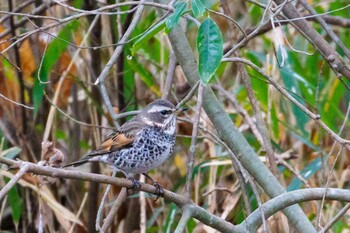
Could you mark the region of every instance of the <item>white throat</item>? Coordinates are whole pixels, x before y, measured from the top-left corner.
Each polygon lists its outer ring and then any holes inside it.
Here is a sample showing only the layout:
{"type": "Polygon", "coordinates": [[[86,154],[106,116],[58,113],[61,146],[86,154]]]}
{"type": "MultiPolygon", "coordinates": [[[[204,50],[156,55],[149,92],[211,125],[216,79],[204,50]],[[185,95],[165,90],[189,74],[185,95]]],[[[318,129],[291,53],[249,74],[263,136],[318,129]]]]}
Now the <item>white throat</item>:
{"type": "Polygon", "coordinates": [[[166,125],[165,130],[164,132],[171,135],[174,134],[175,134],[176,128],[176,116],[172,116],[171,118],[167,119],[168,120],[171,122],[166,122],[166,123],[167,127],[166,125]]]}
{"type": "Polygon", "coordinates": [[[174,134],[176,130],[176,123],[175,114],[167,119],[162,123],[154,122],[145,117],[142,118],[143,121],[148,125],[152,127],[158,127],[164,130],[165,133],[170,134],[174,134]]]}

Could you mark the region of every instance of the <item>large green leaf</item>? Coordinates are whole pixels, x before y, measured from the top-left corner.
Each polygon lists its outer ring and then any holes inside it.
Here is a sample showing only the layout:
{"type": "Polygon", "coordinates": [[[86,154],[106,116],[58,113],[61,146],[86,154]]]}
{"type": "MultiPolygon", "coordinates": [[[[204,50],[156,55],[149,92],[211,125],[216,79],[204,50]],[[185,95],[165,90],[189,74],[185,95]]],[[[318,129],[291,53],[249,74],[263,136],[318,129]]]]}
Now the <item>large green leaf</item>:
{"type": "Polygon", "coordinates": [[[178,23],[182,14],[185,12],[187,3],[185,2],[177,2],[174,6],[175,9],[173,13],[168,17],[167,16],[166,23],[166,30],[165,30],[167,33],[171,31],[178,23]]]}
{"type": "Polygon", "coordinates": [[[205,3],[204,5],[205,0],[192,0],[191,3],[192,11],[195,18],[196,16],[196,18],[203,15],[204,12],[206,8],[205,7],[205,3]]]}
{"type": "Polygon", "coordinates": [[[219,66],[223,55],[223,40],[222,35],[220,30],[216,24],[211,18],[206,18],[202,23],[199,28],[197,36],[197,47],[199,55],[199,73],[201,80],[204,85],[207,84],[219,66]]]}
{"type": "Polygon", "coordinates": [[[47,82],[50,72],[53,67],[57,62],[63,52],[64,52],[68,45],[67,41],[72,41],[72,33],[76,31],[78,27],[79,23],[77,20],[72,21],[62,28],[58,35],[49,45],[43,58],[42,65],[40,70],[37,74],[34,85],[33,90],[33,97],[34,115],[36,115],[41,105],[44,91],[46,84],[39,81],[39,78],[43,82],[47,82]]]}

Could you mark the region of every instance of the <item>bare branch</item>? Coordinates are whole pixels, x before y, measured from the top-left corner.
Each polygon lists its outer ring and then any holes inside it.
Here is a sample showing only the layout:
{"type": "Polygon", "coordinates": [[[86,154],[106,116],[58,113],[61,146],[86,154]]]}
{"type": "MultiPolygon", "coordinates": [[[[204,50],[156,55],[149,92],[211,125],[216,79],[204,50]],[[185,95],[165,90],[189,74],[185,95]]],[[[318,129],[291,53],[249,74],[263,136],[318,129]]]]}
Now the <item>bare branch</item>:
{"type": "Polygon", "coordinates": [[[21,179],[23,175],[27,173],[29,169],[29,165],[23,164],[25,165],[21,166],[19,170],[13,178],[0,190],[0,201],[4,200],[3,199],[13,186],[21,179]]]}
{"type": "Polygon", "coordinates": [[[171,52],[169,60],[168,70],[167,75],[166,81],[163,90],[162,99],[168,99],[170,92],[173,81],[174,76],[175,74],[175,70],[177,63],[176,57],[175,56],[173,52],[171,52]]]}
{"type": "MultiPolygon", "coordinates": [[[[266,218],[268,218],[278,211],[294,204],[314,200],[321,200],[325,193],[325,198],[328,200],[333,200],[350,202],[350,191],[348,190],[332,188],[327,189],[321,188],[312,188],[308,189],[302,189],[285,193],[278,196],[268,201],[261,206],[266,218]]],[[[245,219],[241,224],[237,226],[239,231],[247,230],[249,232],[255,232],[262,223],[261,214],[259,210],[255,210],[252,214],[245,219]]]]}
{"type": "MultiPolygon", "coordinates": [[[[12,168],[26,166],[27,172],[46,176],[80,180],[109,184],[127,188],[132,188],[134,184],[130,180],[122,178],[116,178],[104,175],[76,171],[37,165],[29,162],[17,161],[11,160],[0,156],[0,162],[12,167],[12,168]]],[[[200,207],[194,204],[193,202],[182,196],[172,192],[164,189],[164,194],[163,198],[176,204],[180,208],[186,205],[193,208],[193,217],[199,220],[205,224],[210,226],[223,232],[234,232],[235,226],[228,222],[212,214],[200,207]]],[[[157,194],[157,189],[155,186],[143,183],[141,183],[140,191],[149,192],[147,193],[157,194]]],[[[124,200],[124,193],[126,196],[126,191],[123,189],[120,194],[121,195],[119,200],[124,200]]],[[[115,204],[117,208],[121,201],[119,201],[115,204]]],[[[101,229],[107,229],[103,225],[101,229]]],[[[111,215],[114,214],[112,211],[111,215]]]]}
{"type": "Polygon", "coordinates": [[[190,201],[191,197],[191,186],[192,178],[194,163],[195,159],[194,156],[196,145],[198,129],[201,113],[202,104],[203,100],[203,84],[200,84],[198,88],[198,93],[196,110],[196,114],[194,118],[194,125],[193,123],[191,142],[189,155],[188,157],[187,172],[186,176],[185,193],[185,197],[189,199],[190,201]]]}

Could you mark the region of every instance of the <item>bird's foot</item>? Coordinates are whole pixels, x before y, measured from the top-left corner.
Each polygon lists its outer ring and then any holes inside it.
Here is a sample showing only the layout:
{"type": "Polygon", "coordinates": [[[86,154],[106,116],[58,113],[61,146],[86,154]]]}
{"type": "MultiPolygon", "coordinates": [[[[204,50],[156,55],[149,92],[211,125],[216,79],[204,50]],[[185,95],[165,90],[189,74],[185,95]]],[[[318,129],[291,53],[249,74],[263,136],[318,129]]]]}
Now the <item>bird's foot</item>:
{"type": "Polygon", "coordinates": [[[152,185],[156,187],[156,194],[155,192],[156,199],[153,201],[156,201],[160,198],[158,197],[163,197],[164,195],[164,191],[162,187],[160,186],[158,182],[154,181],[153,181],[152,185]]]}
{"type": "Polygon", "coordinates": [[[155,201],[156,201],[160,198],[158,197],[163,197],[164,195],[164,191],[163,189],[156,180],[151,177],[146,173],[142,173],[146,178],[152,181],[152,185],[156,187],[156,191],[155,195],[156,197],[155,201]]]}
{"type": "Polygon", "coordinates": [[[140,190],[141,186],[141,183],[137,180],[131,177],[128,177],[128,179],[132,181],[132,187],[126,189],[127,194],[130,195],[134,194],[135,192],[140,190]]]}

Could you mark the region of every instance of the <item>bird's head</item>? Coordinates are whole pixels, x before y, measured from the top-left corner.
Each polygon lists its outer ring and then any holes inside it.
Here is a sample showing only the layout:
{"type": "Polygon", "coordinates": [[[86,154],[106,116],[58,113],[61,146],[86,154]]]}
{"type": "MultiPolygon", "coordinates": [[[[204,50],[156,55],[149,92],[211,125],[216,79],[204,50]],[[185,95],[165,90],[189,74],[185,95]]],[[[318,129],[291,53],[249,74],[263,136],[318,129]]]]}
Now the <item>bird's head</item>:
{"type": "Polygon", "coordinates": [[[152,102],[145,107],[142,111],[140,115],[143,122],[148,125],[150,126],[154,126],[159,127],[170,132],[175,132],[176,115],[187,109],[181,108],[177,108],[170,102],[166,100],[160,99],[159,99],[152,102]]]}

